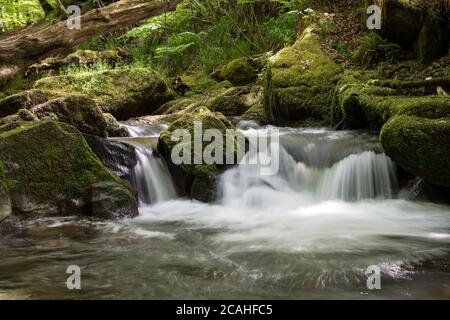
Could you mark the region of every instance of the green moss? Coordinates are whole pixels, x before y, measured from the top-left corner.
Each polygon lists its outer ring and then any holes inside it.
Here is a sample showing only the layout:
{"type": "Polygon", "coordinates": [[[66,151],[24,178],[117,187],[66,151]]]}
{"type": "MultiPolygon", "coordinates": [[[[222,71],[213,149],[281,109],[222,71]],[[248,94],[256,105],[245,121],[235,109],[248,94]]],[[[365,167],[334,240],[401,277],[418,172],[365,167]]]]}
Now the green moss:
{"type": "Polygon", "coordinates": [[[166,80],[156,72],[150,69],[140,68],[133,68],[129,69],[119,69],[103,71],[86,72],[75,74],[44,78],[37,81],[34,86],[36,88],[57,91],[63,95],[78,94],[80,93],[88,96],[95,100],[102,111],[113,114],[117,119],[122,120],[138,116],[150,114],[157,110],[164,103],[174,98],[174,94],[167,84],[166,80]]]}
{"type": "Polygon", "coordinates": [[[85,63],[97,61],[104,61],[108,62],[117,60],[120,58],[117,50],[112,50],[99,51],[89,50],[84,50],[80,49],[73,53],[68,55],[64,60],[68,63],[75,61],[81,63],[85,63]]]}
{"type": "Polygon", "coordinates": [[[250,59],[246,57],[242,57],[233,60],[227,64],[223,66],[218,68],[212,75],[212,77],[219,81],[229,80],[235,86],[248,84],[253,82],[257,79],[258,73],[258,69],[255,63],[250,59]]]}
{"type": "MultiPolygon", "coordinates": [[[[178,144],[177,140],[172,142],[171,138],[174,131],[178,129],[186,129],[190,134],[192,139],[194,139],[194,123],[199,121],[202,125],[202,133],[209,129],[219,129],[223,134],[225,138],[226,129],[235,129],[233,125],[224,117],[214,113],[205,107],[200,107],[191,113],[186,113],[179,119],[173,122],[168,129],[161,133],[160,139],[167,145],[169,150],[172,150],[174,146],[178,144]]],[[[218,169],[216,165],[200,164],[195,164],[182,164],[183,170],[192,174],[214,172],[218,169]]],[[[195,159],[196,153],[193,143],[187,142],[189,145],[191,160],[195,159]]],[[[203,154],[203,149],[210,143],[202,142],[202,147],[201,151],[203,154]]],[[[226,158],[226,149],[224,144],[224,161],[226,158]]]]}
{"type": "Polygon", "coordinates": [[[308,28],[293,46],[284,48],[271,58],[266,72],[264,105],[268,119],[276,123],[299,120],[305,117],[317,117],[329,120],[331,116],[331,107],[334,87],[341,75],[343,69],[322,51],[318,37],[314,32],[314,28],[308,28]]]}
{"type": "Polygon", "coordinates": [[[402,114],[394,117],[384,126],[381,132],[381,141],[386,152],[392,159],[398,163],[408,171],[420,177],[433,184],[445,186],[450,186],[450,160],[449,156],[450,144],[450,117],[442,118],[430,119],[402,114]]]}
{"type": "MultiPolygon", "coordinates": [[[[158,145],[158,149],[169,164],[175,181],[179,187],[181,193],[192,197],[199,200],[205,200],[204,194],[200,194],[200,189],[195,187],[195,194],[191,193],[191,187],[194,185],[199,186],[203,184],[196,180],[205,178],[207,176],[210,178],[225,168],[227,153],[232,155],[236,161],[239,146],[236,140],[232,150],[227,150],[226,145],[226,129],[236,129],[222,114],[211,112],[207,107],[198,107],[188,112],[176,114],[179,118],[172,123],[167,130],[163,131],[160,136],[158,145]],[[223,164],[208,164],[204,162],[200,164],[195,164],[194,159],[198,156],[202,156],[205,148],[212,142],[197,141],[201,146],[201,155],[196,153],[194,138],[194,126],[195,122],[201,122],[203,134],[208,129],[218,129],[222,134],[224,143],[223,148],[223,164]],[[182,142],[176,141],[172,141],[172,136],[174,130],[185,129],[191,136],[191,141],[183,141],[187,146],[191,163],[185,163],[178,165],[173,164],[171,155],[173,148],[182,142]]],[[[207,189],[202,192],[209,192],[207,189]]],[[[241,138],[246,141],[244,137],[241,138]]]]}
{"type": "Polygon", "coordinates": [[[85,198],[93,183],[100,181],[118,181],[101,163],[88,146],[81,134],[74,128],[66,124],[52,121],[43,121],[41,122],[26,122],[18,124],[12,130],[0,132],[0,160],[4,166],[3,170],[8,179],[8,191],[12,193],[25,194],[30,196],[39,203],[53,203],[57,204],[63,199],[67,200],[85,198]]]}
{"type": "Polygon", "coordinates": [[[430,117],[424,113],[430,114],[434,113],[433,108],[439,108],[447,106],[448,102],[448,98],[444,96],[439,96],[435,95],[437,86],[442,86],[446,88],[450,86],[450,82],[446,79],[437,79],[426,81],[418,81],[378,80],[376,73],[359,73],[352,72],[343,76],[336,87],[335,96],[333,104],[333,122],[337,123],[343,120],[344,127],[357,129],[362,128],[367,128],[380,129],[389,118],[402,111],[410,108],[416,110],[417,115],[422,112],[424,117],[430,117]]]}
{"type": "Polygon", "coordinates": [[[21,109],[25,108],[29,108],[35,105],[43,103],[54,97],[59,94],[46,90],[27,90],[22,92],[12,95],[0,100],[0,118],[10,115],[14,114],[21,109]]]}

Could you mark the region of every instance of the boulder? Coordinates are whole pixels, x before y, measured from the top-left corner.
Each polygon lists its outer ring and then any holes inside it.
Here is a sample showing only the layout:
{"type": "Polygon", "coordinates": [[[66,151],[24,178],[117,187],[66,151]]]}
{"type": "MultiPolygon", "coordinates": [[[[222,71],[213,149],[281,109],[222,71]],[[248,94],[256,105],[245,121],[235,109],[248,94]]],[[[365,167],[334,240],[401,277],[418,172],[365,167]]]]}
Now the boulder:
{"type": "Polygon", "coordinates": [[[103,113],[103,116],[106,122],[106,129],[108,137],[128,137],[130,136],[129,132],[125,126],[118,122],[114,116],[112,114],[108,113],[103,113]]]}
{"type": "Polygon", "coordinates": [[[250,109],[258,105],[262,105],[263,98],[262,95],[262,88],[258,87],[246,86],[240,87],[233,87],[226,90],[222,93],[215,97],[214,97],[206,103],[209,109],[214,112],[219,112],[223,114],[228,117],[240,116],[247,112],[250,109]]]}
{"type": "Polygon", "coordinates": [[[270,58],[266,75],[266,83],[264,93],[264,106],[267,118],[277,124],[293,123],[302,120],[311,118],[321,120],[329,121],[331,117],[331,106],[334,88],[342,73],[342,68],[323,52],[320,45],[318,35],[314,33],[314,27],[308,27],[293,45],[283,49],[270,58]]]}
{"type": "Polygon", "coordinates": [[[97,104],[102,112],[106,113],[110,113],[119,120],[126,120],[133,117],[151,114],[167,101],[172,100],[175,96],[174,92],[167,84],[167,80],[155,71],[150,69],[142,68],[132,68],[128,69],[120,69],[101,71],[84,72],[80,73],[43,78],[37,81],[33,86],[37,89],[51,90],[62,95],[70,95],[76,93],[80,93],[86,95],[94,100],[97,104]]]}
{"type": "Polygon", "coordinates": [[[409,172],[419,177],[432,184],[441,186],[450,187],[450,103],[446,117],[432,118],[425,118],[403,114],[396,115],[386,123],[381,132],[381,141],[386,153],[395,161],[409,172]]]}
{"type": "MultiPolygon", "coordinates": [[[[233,148],[229,150],[225,148],[221,163],[207,164],[204,160],[197,164],[193,161],[197,156],[201,156],[198,151],[202,154],[210,142],[204,142],[197,140],[202,149],[198,150],[194,149],[194,140],[197,139],[194,135],[194,127],[196,122],[202,124],[202,132],[208,129],[218,129],[222,134],[223,141],[226,141],[225,135],[227,129],[235,130],[235,127],[221,114],[212,112],[205,107],[199,107],[189,112],[181,113],[177,114],[178,118],[169,127],[169,128],[161,133],[158,143],[158,150],[166,161],[176,184],[177,190],[180,195],[190,197],[194,199],[206,202],[213,201],[216,193],[216,176],[227,167],[226,162],[227,155],[232,156],[237,164],[239,154],[239,150],[247,146],[241,143],[234,143],[233,148]],[[186,145],[190,163],[175,164],[172,160],[172,153],[175,147],[180,145],[180,143],[186,145]],[[190,134],[191,139],[188,141],[182,141],[172,140],[173,134],[177,129],[184,130],[190,134]]],[[[246,141],[244,137],[237,141],[246,141]]]]}
{"type": "Polygon", "coordinates": [[[134,147],[128,144],[92,135],[83,135],[86,141],[92,150],[102,162],[104,166],[108,168],[111,173],[124,180],[131,182],[133,170],[137,163],[137,159],[135,149],[134,147]]]}
{"type": "Polygon", "coordinates": [[[101,181],[92,185],[89,203],[88,205],[89,211],[92,216],[104,219],[119,219],[137,215],[137,202],[135,196],[130,189],[124,187],[121,182],[113,181],[101,181]]]}
{"type": "Polygon", "coordinates": [[[83,95],[73,95],[69,96],[56,98],[40,104],[32,106],[27,106],[27,109],[20,109],[16,114],[0,119],[0,124],[17,121],[48,120],[53,120],[62,122],[75,126],[81,133],[91,134],[106,137],[107,133],[106,129],[107,125],[106,121],[101,111],[93,100],[83,95]]]}
{"type": "MultiPolygon", "coordinates": [[[[13,215],[25,218],[54,215],[94,215],[102,210],[92,211],[92,201],[98,202],[98,193],[93,193],[93,186],[102,182],[113,184],[108,190],[102,189],[110,197],[102,196],[105,202],[104,206],[110,208],[109,217],[137,216],[137,202],[132,192],[129,184],[121,180],[109,172],[91,150],[81,134],[73,127],[67,124],[53,121],[35,121],[9,124],[0,127],[0,165],[3,173],[1,177],[11,204],[11,210],[13,215]],[[128,204],[124,207],[124,198],[128,204]]],[[[105,218],[105,213],[100,215],[105,218]]]]}
{"type": "Polygon", "coordinates": [[[0,100],[0,118],[1,118],[17,113],[21,109],[28,109],[36,105],[44,103],[50,99],[50,97],[55,97],[54,93],[44,90],[37,90],[33,89],[31,90],[27,90],[4,98],[0,100]]]}
{"type": "Polygon", "coordinates": [[[257,79],[258,75],[258,67],[257,63],[253,60],[246,57],[242,57],[233,60],[227,64],[220,67],[211,74],[212,78],[218,81],[224,81],[226,80],[230,82],[235,86],[239,86],[248,84],[253,82],[257,79]]]}

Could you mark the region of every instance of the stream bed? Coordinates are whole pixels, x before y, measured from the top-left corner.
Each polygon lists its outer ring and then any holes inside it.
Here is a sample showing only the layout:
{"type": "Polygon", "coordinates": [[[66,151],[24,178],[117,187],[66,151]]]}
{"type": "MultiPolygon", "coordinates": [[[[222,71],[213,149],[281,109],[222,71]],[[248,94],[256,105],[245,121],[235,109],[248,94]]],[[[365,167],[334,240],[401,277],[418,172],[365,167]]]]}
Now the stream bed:
{"type": "MultiPolygon", "coordinates": [[[[255,169],[243,164],[228,170],[220,177],[220,197],[211,205],[177,197],[163,159],[155,159],[148,141],[154,141],[158,133],[135,129],[130,143],[140,145],[138,168],[141,204],[139,218],[119,221],[98,221],[74,217],[50,218],[27,222],[20,231],[0,238],[0,299],[54,299],[58,298],[101,299],[304,299],[450,298],[450,206],[410,200],[407,192],[398,186],[395,164],[383,154],[376,136],[362,132],[281,128],[280,147],[280,169],[277,175],[261,177],[255,169]],[[81,268],[82,290],[68,290],[66,286],[66,268],[74,264],[81,268]],[[374,264],[381,269],[381,290],[368,290],[365,270],[374,264]]],[[[242,125],[242,129],[246,134],[265,129],[242,125]]]]}

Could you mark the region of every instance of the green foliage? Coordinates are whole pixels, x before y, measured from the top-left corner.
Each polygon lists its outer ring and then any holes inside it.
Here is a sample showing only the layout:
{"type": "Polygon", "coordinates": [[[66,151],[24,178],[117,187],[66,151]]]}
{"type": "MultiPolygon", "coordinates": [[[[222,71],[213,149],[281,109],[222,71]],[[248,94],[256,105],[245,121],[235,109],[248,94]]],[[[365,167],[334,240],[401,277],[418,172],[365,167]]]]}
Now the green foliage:
{"type": "Polygon", "coordinates": [[[378,65],[380,62],[387,61],[391,62],[396,60],[403,52],[402,48],[399,45],[391,43],[384,39],[378,34],[374,32],[370,32],[362,37],[360,40],[360,45],[359,49],[355,52],[354,57],[355,60],[363,65],[365,68],[370,69],[378,65]]]}
{"type": "Polygon", "coordinates": [[[99,37],[77,48],[84,49],[103,50],[113,47],[124,47],[132,58],[132,66],[155,67],[170,75],[180,74],[191,68],[200,69],[206,73],[212,73],[218,66],[223,65],[234,59],[244,56],[257,56],[270,51],[276,51],[285,46],[293,43],[296,37],[297,24],[300,19],[301,13],[312,2],[305,0],[278,1],[262,0],[186,0],[178,6],[176,10],[150,19],[138,26],[130,29],[120,36],[114,34],[104,37],[99,37]]]}
{"type": "Polygon", "coordinates": [[[23,26],[29,23],[38,19],[43,18],[44,12],[38,0],[0,0],[0,31],[6,31],[15,28],[23,26]]]}

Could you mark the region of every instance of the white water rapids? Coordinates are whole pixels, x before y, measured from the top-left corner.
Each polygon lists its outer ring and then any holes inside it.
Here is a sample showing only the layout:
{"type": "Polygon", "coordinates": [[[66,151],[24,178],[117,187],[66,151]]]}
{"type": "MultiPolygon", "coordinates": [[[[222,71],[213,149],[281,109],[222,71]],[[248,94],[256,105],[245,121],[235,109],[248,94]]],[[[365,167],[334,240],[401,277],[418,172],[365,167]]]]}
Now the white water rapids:
{"type": "MultiPolygon", "coordinates": [[[[331,298],[335,299],[384,298],[449,298],[450,281],[450,210],[448,206],[412,200],[398,196],[409,194],[404,189],[400,194],[395,164],[383,154],[377,136],[359,132],[281,128],[280,171],[274,176],[261,176],[257,166],[239,165],[224,172],[219,181],[220,195],[214,204],[206,204],[177,197],[167,166],[154,150],[159,132],[150,128],[132,127],[135,137],[124,139],[137,147],[138,159],[135,174],[141,204],[140,216],[134,219],[111,222],[53,218],[32,223],[18,236],[0,240],[0,274],[7,275],[0,283],[0,294],[38,298],[50,298],[221,299],[268,299],[331,298]],[[83,290],[69,293],[61,281],[67,265],[80,265],[83,271],[83,290]],[[373,264],[382,269],[381,290],[367,290],[365,270],[373,264]]],[[[241,127],[247,135],[266,129],[247,122],[241,127]]]]}

